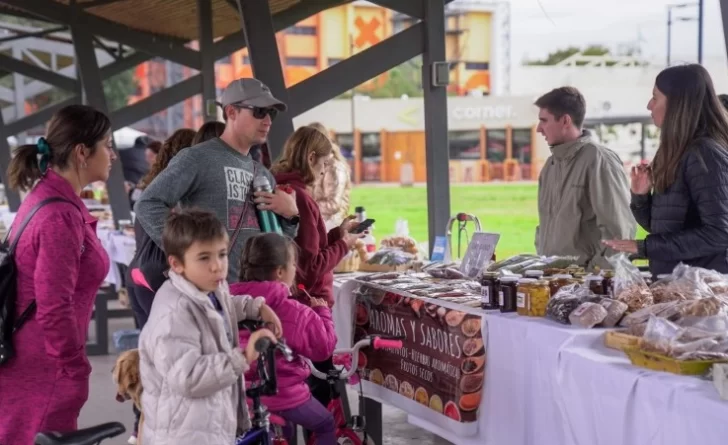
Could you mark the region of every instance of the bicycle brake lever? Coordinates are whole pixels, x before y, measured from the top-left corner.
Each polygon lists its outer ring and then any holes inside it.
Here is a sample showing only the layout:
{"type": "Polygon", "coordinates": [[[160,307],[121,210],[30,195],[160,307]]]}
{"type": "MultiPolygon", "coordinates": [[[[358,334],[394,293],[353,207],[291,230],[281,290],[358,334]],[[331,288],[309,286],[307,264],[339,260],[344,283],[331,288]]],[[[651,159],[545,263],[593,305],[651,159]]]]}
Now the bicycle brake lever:
{"type": "Polygon", "coordinates": [[[285,344],[285,340],[281,338],[277,342],[275,347],[282,353],[285,359],[289,362],[293,361],[295,357],[291,349],[285,344]]]}

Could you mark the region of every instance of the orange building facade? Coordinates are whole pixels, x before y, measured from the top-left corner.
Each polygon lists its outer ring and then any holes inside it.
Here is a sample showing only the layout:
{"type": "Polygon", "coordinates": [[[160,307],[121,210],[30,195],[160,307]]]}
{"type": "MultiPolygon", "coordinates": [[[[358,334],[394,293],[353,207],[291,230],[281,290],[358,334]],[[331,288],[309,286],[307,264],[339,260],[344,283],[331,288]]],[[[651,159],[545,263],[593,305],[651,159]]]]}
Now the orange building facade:
{"type": "MultiPolygon", "coordinates": [[[[330,9],[304,20],[277,34],[277,41],[286,83],[290,87],[339,62],[378,43],[411,24],[411,19],[367,2],[355,2],[330,9]]],[[[494,12],[484,7],[470,7],[466,9],[449,8],[446,18],[446,44],[447,58],[451,63],[451,94],[463,95],[475,92],[486,95],[490,94],[492,88],[491,63],[493,59],[494,12]]],[[[200,98],[195,97],[154,117],[136,124],[135,128],[160,138],[168,136],[169,130],[182,127],[197,128],[203,123],[200,98]]],[[[129,102],[133,103],[191,75],[191,70],[161,61],[151,61],[138,66],[136,70],[138,92],[129,102]]],[[[246,48],[216,62],[216,85],[219,91],[234,79],[254,76],[246,48]]],[[[387,80],[387,72],[358,87],[362,93],[378,87],[387,80]]]]}

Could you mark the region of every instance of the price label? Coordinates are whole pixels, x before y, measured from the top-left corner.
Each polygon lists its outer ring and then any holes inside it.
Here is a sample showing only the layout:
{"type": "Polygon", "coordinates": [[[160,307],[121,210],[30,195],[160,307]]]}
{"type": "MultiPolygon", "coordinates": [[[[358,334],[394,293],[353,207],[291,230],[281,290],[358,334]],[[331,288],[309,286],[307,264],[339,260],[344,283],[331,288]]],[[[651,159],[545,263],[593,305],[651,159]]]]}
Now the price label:
{"type": "Polygon", "coordinates": [[[517,294],[517,307],[520,308],[525,308],[526,306],[526,297],[525,293],[519,292],[517,294]]]}
{"type": "Polygon", "coordinates": [[[489,290],[489,286],[482,286],[481,289],[481,299],[482,303],[487,304],[489,305],[491,301],[489,290]]]}

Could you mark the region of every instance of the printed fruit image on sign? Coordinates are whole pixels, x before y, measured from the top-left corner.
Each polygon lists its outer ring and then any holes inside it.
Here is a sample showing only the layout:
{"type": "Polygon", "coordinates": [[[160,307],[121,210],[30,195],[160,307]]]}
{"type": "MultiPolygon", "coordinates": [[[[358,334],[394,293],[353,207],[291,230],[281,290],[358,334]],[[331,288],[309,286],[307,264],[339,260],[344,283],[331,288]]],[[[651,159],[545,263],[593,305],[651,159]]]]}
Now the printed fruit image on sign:
{"type": "Polygon", "coordinates": [[[410,296],[405,296],[391,291],[387,292],[363,283],[357,292],[354,337],[354,342],[370,335],[402,338],[403,349],[366,350],[366,363],[361,367],[363,378],[405,398],[416,402],[426,408],[461,423],[473,422],[477,420],[485,376],[486,350],[481,331],[482,320],[479,315],[444,307],[410,296]]]}

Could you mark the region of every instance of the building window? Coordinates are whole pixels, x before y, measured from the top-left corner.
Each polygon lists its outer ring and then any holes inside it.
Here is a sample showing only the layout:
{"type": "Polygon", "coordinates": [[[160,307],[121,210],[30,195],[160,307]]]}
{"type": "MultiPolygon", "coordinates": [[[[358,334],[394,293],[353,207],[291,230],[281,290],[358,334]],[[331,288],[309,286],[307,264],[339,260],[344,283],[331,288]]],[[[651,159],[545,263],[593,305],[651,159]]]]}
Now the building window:
{"type": "Polygon", "coordinates": [[[496,130],[486,130],[486,158],[489,162],[500,163],[504,161],[506,157],[506,130],[502,129],[496,130]]]}
{"type": "Polygon", "coordinates": [[[476,130],[477,131],[455,131],[449,132],[449,149],[450,159],[455,160],[480,160],[480,131],[476,130]]]}
{"type": "Polygon", "coordinates": [[[338,134],[337,132],[335,139],[340,148],[341,152],[345,159],[350,160],[354,160],[354,140],[352,134],[338,134]]]}
{"type": "Polygon", "coordinates": [[[314,67],[317,66],[317,59],[314,57],[288,57],[286,60],[286,64],[290,66],[310,66],[314,67]]]}
{"type": "Polygon", "coordinates": [[[345,59],[342,58],[328,58],[328,66],[331,66],[336,64],[339,63],[345,59]]]}
{"type": "Polygon", "coordinates": [[[250,57],[248,55],[244,55],[242,61],[243,64],[245,65],[249,65],[251,64],[250,57]]]}
{"type": "Polygon", "coordinates": [[[362,154],[362,161],[374,161],[378,162],[381,161],[381,142],[379,133],[360,133],[360,139],[362,154]]]}
{"type": "Polygon", "coordinates": [[[488,70],[489,68],[489,63],[487,62],[465,62],[465,69],[468,70],[488,70]]]}
{"type": "Polygon", "coordinates": [[[532,133],[531,129],[514,129],[512,132],[512,158],[522,164],[530,164],[532,160],[532,133]]]}
{"type": "Polygon", "coordinates": [[[317,33],[316,27],[312,26],[294,26],[287,29],[286,33],[292,35],[302,35],[315,36],[317,33]]]}

